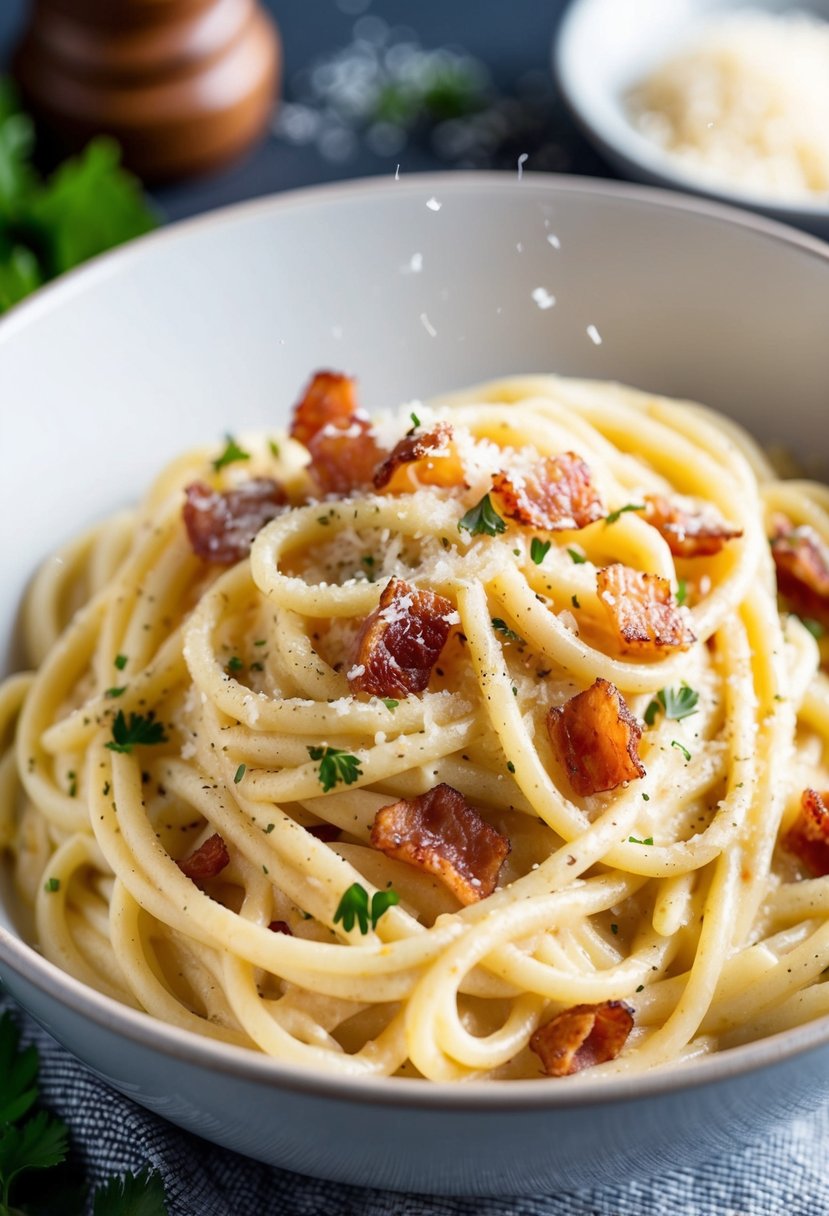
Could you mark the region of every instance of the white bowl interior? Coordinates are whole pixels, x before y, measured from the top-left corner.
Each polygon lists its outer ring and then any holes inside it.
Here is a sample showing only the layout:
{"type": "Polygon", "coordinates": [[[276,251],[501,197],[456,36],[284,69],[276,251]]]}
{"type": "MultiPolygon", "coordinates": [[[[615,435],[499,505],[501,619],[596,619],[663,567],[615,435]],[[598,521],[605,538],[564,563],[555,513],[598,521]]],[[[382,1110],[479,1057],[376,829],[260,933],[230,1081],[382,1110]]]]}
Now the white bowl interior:
{"type": "Polygon", "coordinates": [[[829,0],[647,0],[575,0],[563,21],[555,49],[556,72],[567,100],[590,135],[614,164],[639,180],[670,185],[748,205],[788,221],[806,226],[824,236],[829,235],[829,207],[777,201],[739,189],[705,183],[639,132],[629,118],[625,102],[628,90],[668,57],[690,44],[707,21],[719,14],[740,8],[780,13],[787,11],[808,12],[829,21],[829,0]]]}
{"type": "MultiPolygon", "coordinates": [[[[250,427],[279,427],[311,370],[329,364],[358,374],[368,409],[514,372],[542,371],[621,380],[650,390],[704,401],[748,425],[764,441],[782,440],[805,457],[823,448],[829,377],[826,306],[829,295],[829,250],[815,240],[716,206],[644,189],[545,177],[455,175],[330,188],[266,200],[172,229],[109,256],[43,293],[0,325],[0,400],[8,509],[0,514],[0,637],[11,639],[20,596],[37,560],[86,523],[136,496],[165,459],[189,444],[250,427]],[[542,309],[533,294],[541,286],[556,300],[542,309]]],[[[517,1119],[509,1136],[485,1113],[505,1108],[502,1087],[475,1087],[475,1096],[439,1099],[460,1119],[450,1125],[423,1113],[432,1097],[410,1101],[411,1083],[302,1082],[269,1061],[174,1033],[61,977],[21,942],[9,886],[0,890],[0,964],[12,987],[69,1046],[117,1085],[174,1120],[255,1156],[334,1177],[409,1188],[495,1192],[541,1187],[555,1178],[582,1185],[598,1167],[576,1148],[596,1111],[558,1125],[558,1148],[549,1149],[552,1125],[517,1119]],[[377,1102],[373,1115],[365,1105],[359,1128],[313,1147],[318,1108],[308,1095],[327,1090],[326,1102],[377,1102]],[[395,1118],[414,1121],[392,1146],[384,1132],[384,1101],[397,1103],[395,1118]],[[467,1141],[477,1145],[474,1159],[457,1148],[467,1141]],[[253,1097],[262,1117],[249,1125],[253,1097]]],[[[622,1118],[610,1102],[606,1171],[639,1159],[655,1170],[671,1158],[676,1137],[659,1104],[646,1119],[622,1118]]],[[[778,1042],[738,1050],[731,1060],[708,1060],[701,1077],[725,1084],[758,1063],[784,1060],[829,1038],[829,1031],[806,1026],[778,1042]]],[[[744,1089],[705,1101],[706,1152],[716,1136],[716,1110],[745,1109],[744,1089]]],[[[569,1098],[520,1082],[531,1111],[573,1106],[569,1098]]],[[[616,1088],[612,1098],[635,1103],[649,1093],[664,1098],[671,1086],[648,1080],[616,1088]]],[[[805,1082],[812,1101],[818,1070],[805,1068],[785,1107],[801,1110],[805,1082]]],[[[693,1105],[676,1109],[684,1140],[702,1142],[692,1134],[693,1105]]]]}

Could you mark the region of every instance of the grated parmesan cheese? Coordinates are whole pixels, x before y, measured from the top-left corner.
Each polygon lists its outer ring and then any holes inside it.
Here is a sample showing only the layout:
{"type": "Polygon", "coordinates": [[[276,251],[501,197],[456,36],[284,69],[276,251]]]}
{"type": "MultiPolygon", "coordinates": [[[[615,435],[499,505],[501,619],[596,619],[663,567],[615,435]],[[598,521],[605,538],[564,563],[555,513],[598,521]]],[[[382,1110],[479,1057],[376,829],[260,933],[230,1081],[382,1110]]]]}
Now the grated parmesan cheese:
{"type": "Polygon", "coordinates": [[[710,21],[695,43],[659,67],[632,91],[628,99],[631,115],[639,131],[687,168],[710,181],[783,200],[829,203],[829,23],[805,14],[778,15],[747,9],[710,21]]]}

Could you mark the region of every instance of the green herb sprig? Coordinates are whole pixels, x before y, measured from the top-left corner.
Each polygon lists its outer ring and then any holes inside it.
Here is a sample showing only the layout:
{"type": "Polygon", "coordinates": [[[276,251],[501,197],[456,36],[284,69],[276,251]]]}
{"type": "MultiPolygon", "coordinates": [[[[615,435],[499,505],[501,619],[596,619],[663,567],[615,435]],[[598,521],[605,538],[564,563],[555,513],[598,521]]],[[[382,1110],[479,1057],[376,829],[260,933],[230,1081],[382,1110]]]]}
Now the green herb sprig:
{"type": "Polygon", "coordinates": [[[358,780],[362,773],[359,758],[343,750],[327,746],[308,746],[307,750],[311,759],[320,763],[318,773],[323,792],[328,792],[340,782],[349,785],[358,780]]]}
{"type": "Polygon", "coordinates": [[[485,494],[478,504],[465,513],[458,524],[458,531],[466,530],[471,536],[484,535],[495,536],[506,531],[506,524],[504,520],[497,512],[492,504],[489,494],[485,494]]]}
{"type": "Polygon", "coordinates": [[[247,461],[251,458],[250,453],[241,448],[236,442],[232,435],[226,434],[226,446],[222,453],[215,459],[212,462],[213,469],[217,472],[232,463],[247,461]]]}
{"type": "Polygon", "coordinates": [[[667,719],[676,720],[681,720],[697,712],[699,699],[699,693],[683,682],[679,688],[666,687],[658,691],[655,699],[651,701],[645,712],[644,719],[647,726],[653,726],[657,716],[660,712],[664,712],[667,719]]]}
{"type": "Polygon", "coordinates": [[[368,934],[370,928],[375,929],[380,918],[389,908],[399,903],[399,896],[393,889],[376,891],[369,904],[368,893],[361,884],[354,882],[344,893],[335,912],[333,920],[335,924],[341,922],[345,931],[349,933],[357,922],[362,935],[368,934]]]}
{"type": "Polygon", "coordinates": [[[647,508],[645,504],[629,503],[611,512],[605,517],[604,522],[605,526],[611,525],[617,522],[621,517],[625,513],[645,511],[647,508]]]}
{"type": "Polygon", "coordinates": [[[537,565],[541,565],[551,547],[552,543],[550,540],[544,541],[537,537],[533,537],[531,541],[530,553],[533,563],[537,565]]]}
{"type": "Polygon", "coordinates": [[[507,641],[522,645],[526,644],[522,637],[508,626],[504,620],[496,617],[497,618],[491,618],[491,622],[494,629],[502,634],[507,641]]]}
{"type": "Polygon", "coordinates": [[[112,725],[113,739],[105,744],[107,749],[120,753],[131,753],[135,746],[160,744],[168,741],[163,724],[155,719],[153,714],[144,715],[131,713],[128,722],[123,712],[119,710],[112,725]]]}

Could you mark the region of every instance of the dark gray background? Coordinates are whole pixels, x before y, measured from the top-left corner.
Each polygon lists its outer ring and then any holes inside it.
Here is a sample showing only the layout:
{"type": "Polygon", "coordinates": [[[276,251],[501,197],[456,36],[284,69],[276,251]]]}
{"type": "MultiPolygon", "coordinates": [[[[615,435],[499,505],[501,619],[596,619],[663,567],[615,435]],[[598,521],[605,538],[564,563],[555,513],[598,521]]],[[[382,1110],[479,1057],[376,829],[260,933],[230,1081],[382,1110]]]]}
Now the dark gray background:
{"type": "MultiPolygon", "coordinates": [[[[555,167],[569,172],[603,174],[610,172],[590,149],[556,98],[551,78],[551,44],[567,0],[410,0],[370,0],[365,12],[381,17],[391,26],[407,26],[416,34],[425,50],[446,45],[465,50],[485,63],[499,92],[511,93],[516,82],[533,70],[548,93],[550,135],[560,150],[555,167]]],[[[335,164],[323,158],[313,145],[296,146],[272,135],[259,148],[241,162],[214,177],[160,190],[156,195],[167,218],[174,219],[274,191],[349,177],[394,173],[399,162],[401,173],[452,167],[422,144],[411,144],[394,156],[380,157],[363,148],[350,160],[335,164]]],[[[284,53],[283,94],[290,99],[297,74],[318,58],[350,43],[356,16],[341,10],[350,0],[264,0],[281,28],[284,53]]],[[[28,0],[0,0],[0,67],[6,65],[28,6],[28,0]]],[[[535,164],[530,145],[529,170],[550,166],[535,164]]]]}

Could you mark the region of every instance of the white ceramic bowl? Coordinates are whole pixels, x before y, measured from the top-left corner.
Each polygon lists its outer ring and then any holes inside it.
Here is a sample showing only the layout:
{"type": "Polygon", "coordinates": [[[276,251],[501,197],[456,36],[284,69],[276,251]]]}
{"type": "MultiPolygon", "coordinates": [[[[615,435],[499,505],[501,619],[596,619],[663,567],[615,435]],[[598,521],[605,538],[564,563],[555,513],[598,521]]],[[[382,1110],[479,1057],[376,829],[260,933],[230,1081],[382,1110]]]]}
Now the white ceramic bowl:
{"type": "Polygon", "coordinates": [[[553,49],[554,68],[564,97],[586,134],[608,161],[624,174],[642,182],[671,186],[744,206],[829,238],[829,205],[786,203],[746,191],[708,183],[641,134],[629,119],[624,99],[629,89],[670,56],[690,44],[703,24],[714,16],[741,7],[778,13],[787,10],[810,13],[829,21],[829,0],[573,0],[562,22],[553,49]]]}
{"type": "MultiPolygon", "coordinates": [[[[264,200],[172,228],[98,261],[22,306],[0,325],[0,403],[5,459],[0,530],[0,637],[9,638],[23,585],[40,557],[92,518],[136,496],[161,461],[187,444],[233,429],[279,424],[312,368],[329,365],[357,372],[369,408],[511,372],[542,371],[619,379],[651,390],[703,400],[748,424],[760,436],[812,454],[824,443],[829,366],[825,308],[829,297],[829,248],[804,236],[714,205],[656,191],[580,180],[461,174],[326,188],[264,200]],[[554,307],[538,308],[532,293],[540,286],[557,299],[554,307]]],[[[8,880],[0,884],[0,973],[14,995],[73,1052],[133,1099],[201,1135],[265,1161],[330,1178],[404,1190],[493,1194],[567,1189],[685,1165],[764,1134],[773,1121],[817,1106],[829,1082],[829,1022],[824,1021],[678,1069],[610,1082],[435,1085],[397,1079],[355,1081],[296,1071],[252,1053],[192,1037],[91,992],[44,961],[25,941],[8,880]]]]}

